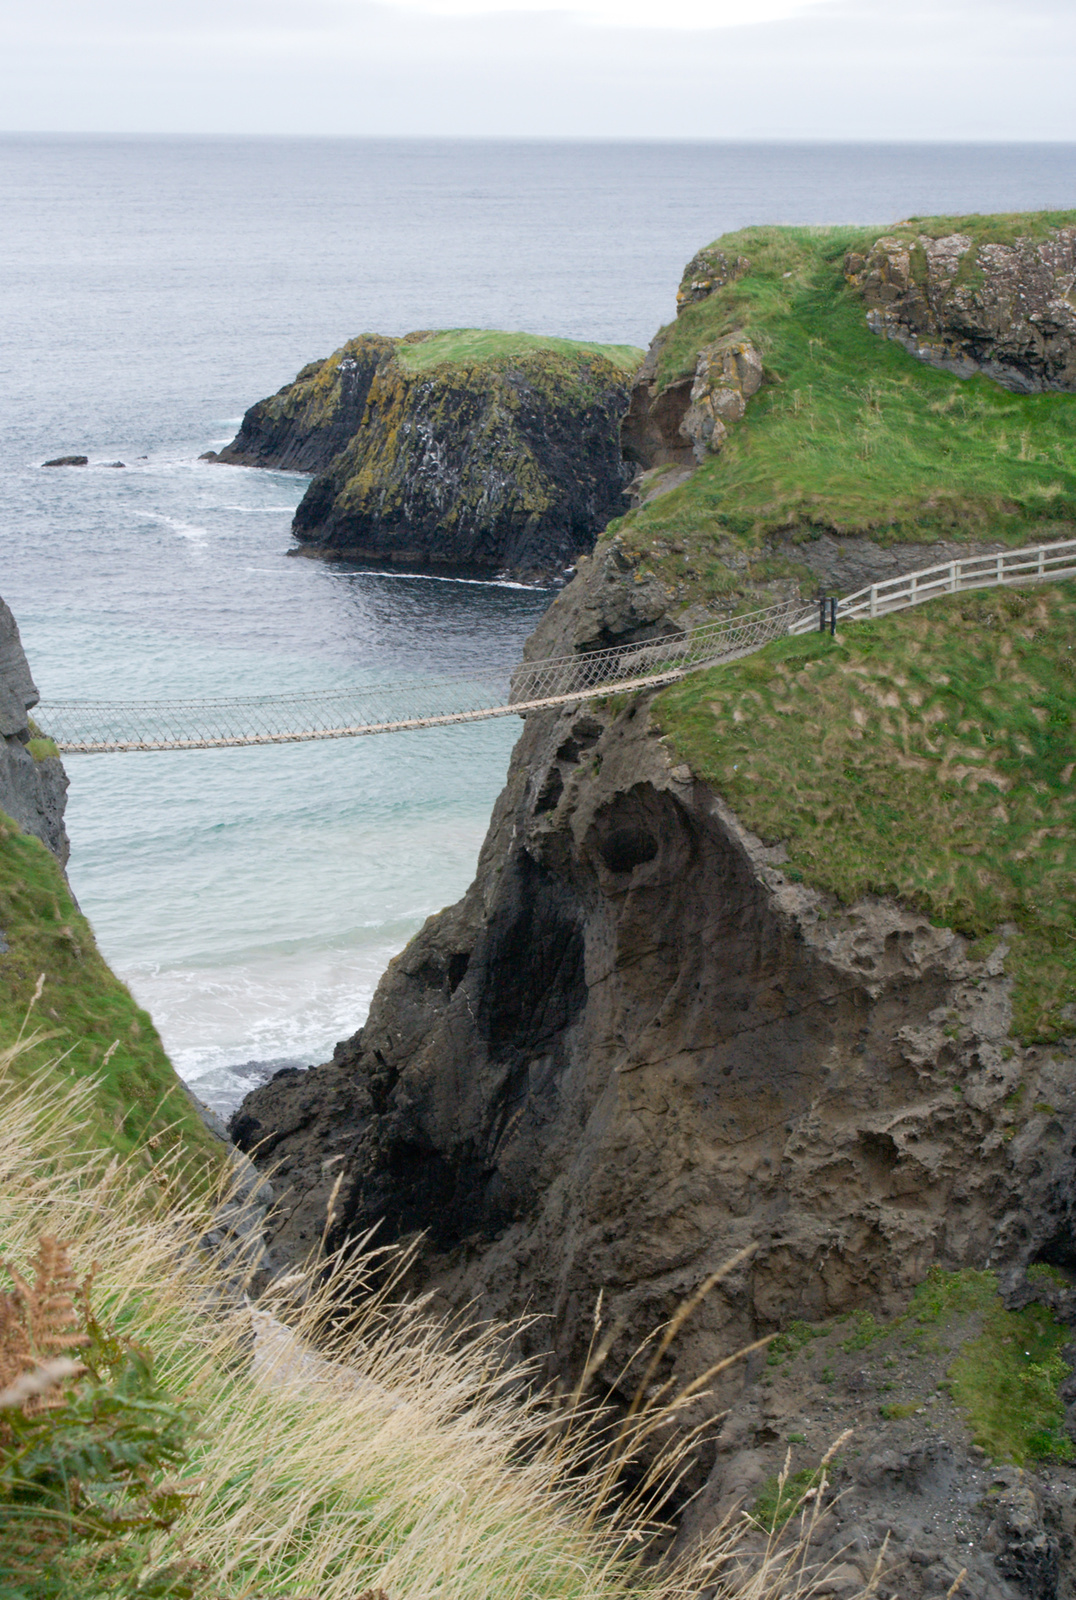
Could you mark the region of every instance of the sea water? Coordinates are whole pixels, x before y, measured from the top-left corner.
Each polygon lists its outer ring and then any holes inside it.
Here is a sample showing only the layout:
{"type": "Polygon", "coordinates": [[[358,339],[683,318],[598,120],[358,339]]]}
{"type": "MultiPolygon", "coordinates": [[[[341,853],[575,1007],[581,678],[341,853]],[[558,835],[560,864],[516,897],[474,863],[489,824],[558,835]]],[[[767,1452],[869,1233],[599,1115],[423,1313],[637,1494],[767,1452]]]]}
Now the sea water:
{"type": "MultiPolygon", "coordinates": [[[[643,345],[674,312],[674,293],[686,259],[722,231],[759,222],[885,222],[912,214],[1076,206],[1076,149],[1069,146],[865,146],[9,137],[0,138],[1,351],[4,425],[0,455],[0,592],[13,608],[43,697],[204,698],[509,667],[551,596],[549,591],[385,574],[288,558],[290,518],[308,480],[295,475],[210,465],[197,457],[233,436],[243,409],[358,332],[480,325],[643,345]],[[47,456],[88,454],[85,469],[41,469],[47,456]]],[[[430,913],[458,897],[468,882],[519,724],[511,720],[348,741],[242,750],[68,758],[72,884],[108,959],[152,1013],[176,1066],[206,1099],[225,1111],[274,1064],[318,1062],[362,1022],[381,971],[430,913]]]]}

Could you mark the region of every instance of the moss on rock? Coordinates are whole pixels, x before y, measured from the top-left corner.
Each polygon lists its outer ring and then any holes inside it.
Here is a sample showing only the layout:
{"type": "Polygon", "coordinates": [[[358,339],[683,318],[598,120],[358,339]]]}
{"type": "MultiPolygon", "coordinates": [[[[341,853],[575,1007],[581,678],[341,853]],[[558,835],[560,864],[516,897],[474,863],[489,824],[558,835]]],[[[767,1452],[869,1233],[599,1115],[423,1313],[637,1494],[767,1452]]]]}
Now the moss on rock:
{"type": "Polygon", "coordinates": [[[238,438],[218,458],[224,461],[318,471],[296,514],[293,531],[308,551],[339,559],[397,564],[414,569],[509,573],[529,580],[555,577],[590,547],[609,518],[626,510],[619,432],[632,374],[643,354],[630,346],[605,346],[524,334],[465,329],[411,334],[399,341],[366,335],[300,373],[294,382],[248,411],[238,438]]]}

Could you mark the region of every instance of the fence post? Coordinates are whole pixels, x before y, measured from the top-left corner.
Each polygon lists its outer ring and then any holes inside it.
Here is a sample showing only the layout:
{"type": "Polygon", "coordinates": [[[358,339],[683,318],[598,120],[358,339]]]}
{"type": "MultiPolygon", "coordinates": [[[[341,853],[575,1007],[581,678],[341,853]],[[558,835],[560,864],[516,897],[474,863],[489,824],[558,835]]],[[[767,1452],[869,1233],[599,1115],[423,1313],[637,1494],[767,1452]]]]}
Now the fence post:
{"type": "Polygon", "coordinates": [[[1045,569],[1045,551],[1041,546],[1038,551],[1037,572],[1040,577],[1044,575],[1045,569]]]}
{"type": "Polygon", "coordinates": [[[870,598],[869,615],[873,618],[877,616],[877,585],[872,584],[870,590],[870,598]]]}
{"type": "Polygon", "coordinates": [[[1001,585],[1004,581],[1004,553],[998,553],[996,560],[996,582],[1001,585]]]}
{"type": "Polygon", "coordinates": [[[837,626],[838,599],[832,596],[829,601],[830,613],[830,625],[829,629],[831,636],[835,636],[837,626]]]}
{"type": "Polygon", "coordinates": [[[822,633],[826,632],[826,616],[827,600],[825,596],[819,596],[819,627],[818,631],[822,633]]]}
{"type": "Polygon", "coordinates": [[[949,586],[950,592],[956,592],[958,588],[958,568],[960,564],[955,561],[950,564],[950,571],[949,575],[950,579],[949,586]]]}

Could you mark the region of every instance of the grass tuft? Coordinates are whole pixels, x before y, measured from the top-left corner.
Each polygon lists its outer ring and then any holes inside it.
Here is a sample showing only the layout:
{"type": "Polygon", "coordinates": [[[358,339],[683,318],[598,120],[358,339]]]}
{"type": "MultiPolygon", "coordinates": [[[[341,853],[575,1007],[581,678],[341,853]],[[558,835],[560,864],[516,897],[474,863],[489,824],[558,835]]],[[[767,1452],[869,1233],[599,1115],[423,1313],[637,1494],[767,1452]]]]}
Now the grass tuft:
{"type": "Polygon", "coordinates": [[[1008,1459],[1020,1466],[1039,1459],[1073,1460],[1076,1450],[1064,1429],[1065,1411],[1058,1387],[1071,1373],[1061,1354],[1071,1335],[1046,1306],[1034,1303],[1017,1312],[1004,1308],[994,1273],[969,1270],[948,1274],[935,1268],[914,1295],[909,1317],[922,1327],[941,1324],[963,1316],[979,1315],[982,1330],[962,1346],[948,1374],[951,1397],[966,1413],[975,1443],[996,1459],[1008,1459]]]}

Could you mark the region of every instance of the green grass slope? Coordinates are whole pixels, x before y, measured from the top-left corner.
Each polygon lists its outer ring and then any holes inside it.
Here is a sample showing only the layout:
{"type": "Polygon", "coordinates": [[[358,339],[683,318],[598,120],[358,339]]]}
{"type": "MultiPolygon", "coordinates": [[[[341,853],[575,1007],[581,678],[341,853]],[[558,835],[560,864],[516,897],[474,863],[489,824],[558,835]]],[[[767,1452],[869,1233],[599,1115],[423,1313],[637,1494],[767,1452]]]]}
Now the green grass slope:
{"type": "MultiPolygon", "coordinates": [[[[982,376],[964,380],[921,364],[900,347],[869,332],[862,299],[843,277],[846,252],[866,252],[880,235],[941,235],[959,229],[980,244],[1047,235],[1051,227],[1076,221],[1076,213],[1045,213],[1008,217],[922,218],[896,228],[751,228],[721,238],[715,247],[751,262],[746,275],[686,309],[664,333],[657,379],[663,386],[693,374],[698,350],[729,333],[744,332],[762,352],[765,380],[719,456],[709,457],[690,480],[609,528],[641,561],[641,569],[677,583],[686,598],[703,598],[741,582],[726,561],[730,546],[764,555],[766,540],[781,533],[805,542],[823,531],[868,536],[881,543],[988,538],[1016,544],[1069,536],[1076,517],[1076,395],[1015,395],[982,376]]],[[[960,270],[976,272],[974,249],[960,270]]]]}
{"type": "Polygon", "coordinates": [[[641,363],[645,352],[633,346],[606,344],[515,332],[475,329],[456,329],[408,335],[397,347],[396,359],[407,372],[421,373],[446,364],[500,363],[536,352],[575,358],[596,356],[608,361],[621,372],[631,375],[641,363]]]}
{"type": "Polygon", "coordinates": [[[1047,1041],[1076,1027],[1076,583],[948,597],[885,619],[846,625],[834,640],[818,633],[780,641],[751,657],[692,675],[656,698],[655,719],[694,771],[723,795],[748,827],[768,840],[787,842],[790,872],[846,902],[866,893],[897,896],[976,941],[1006,924],[1016,925],[1005,966],[1014,978],[1014,1024],[1024,1041],[1047,1041]]]}
{"type": "Polygon", "coordinates": [[[195,1113],[169,1061],[152,1022],[99,955],[90,926],[78,910],[55,859],[38,840],[22,833],[11,819],[0,813],[0,1050],[37,1032],[41,1042],[19,1055],[13,1070],[21,1077],[45,1075],[55,1079],[58,1093],[73,1080],[97,1073],[101,1080],[84,1128],[87,1145],[113,1149],[123,1155],[144,1144],[162,1154],[176,1148],[206,1174],[218,1171],[222,1149],[195,1113]],[[43,976],[43,990],[31,1009],[38,980],[43,976]]]}

